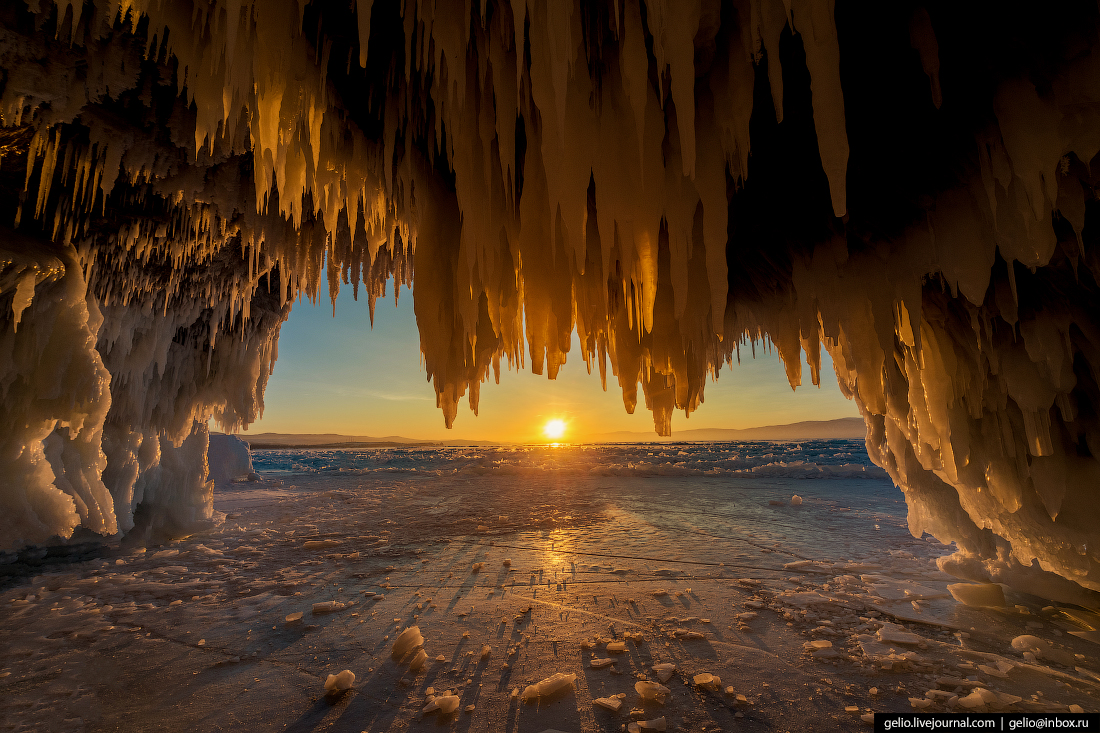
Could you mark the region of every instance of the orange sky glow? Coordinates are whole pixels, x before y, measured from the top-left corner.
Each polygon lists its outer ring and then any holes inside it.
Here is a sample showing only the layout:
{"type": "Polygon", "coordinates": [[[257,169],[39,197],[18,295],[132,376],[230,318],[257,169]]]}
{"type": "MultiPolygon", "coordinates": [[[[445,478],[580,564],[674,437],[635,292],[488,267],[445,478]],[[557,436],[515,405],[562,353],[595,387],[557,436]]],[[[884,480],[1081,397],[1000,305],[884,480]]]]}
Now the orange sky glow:
{"type": "MultiPolygon", "coordinates": [[[[392,297],[378,302],[372,331],[366,300],[353,301],[351,289],[344,286],[337,301],[335,319],[327,297],[315,305],[305,302],[296,304],[280,335],[278,360],[266,393],[264,416],[245,433],[325,433],[375,437],[394,436],[431,440],[478,440],[543,443],[556,440],[543,433],[548,420],[562,420],[566,427],[560,441],[582,441],[591,436],[618,431],[634,431],[653,435],[653,422],[639,389],[639,405],[632,416],[625,411],[617,379],[608,372],[608,391],[603,391],[596,367],[590,376],[576,343],[555,381],[530,373],[530,362],[522,372],[502,370],[499,384],[483,383],[477,416],[462,402],[453,429],[447,430],[422,366],[410,291],[403,290],[396,309],[392,297]]],[[[758,344],[756,360],[748,347],[742,349],[742,364],[721,370],[718,381],[706,384],[703,405],[686,420],[681,411],[673,417],[673,431],[695,428],[740,428],[857,416],[856,406],[842,396],[823,350],[822,387],[812,386],[804,369],[804,386],[792,392],[778,357],[758,344]]]]}

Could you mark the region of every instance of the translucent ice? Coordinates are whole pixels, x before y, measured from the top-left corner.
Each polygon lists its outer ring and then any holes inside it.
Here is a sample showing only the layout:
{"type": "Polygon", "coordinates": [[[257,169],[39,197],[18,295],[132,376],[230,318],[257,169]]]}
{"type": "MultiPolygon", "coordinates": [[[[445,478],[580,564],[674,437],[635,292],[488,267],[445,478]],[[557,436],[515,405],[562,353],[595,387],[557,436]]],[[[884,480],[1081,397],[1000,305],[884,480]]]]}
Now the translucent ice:
{"type": "Polygon", "coordinates": [[[660,663],[652,666],[652,669],[657,677],[659,682],[664,683],[671,679],[676,669],[676,665],[671,663],[660,663]]]}
{"type": "Polygon", "coordinates": [[[693,682],[697,687],[708,690],[717,691],[721,689],[721,680],[719,677],[709,673],[700,673],[693,676],[693,682]]]}
{"type": "Polygon", "coordinates": [[[651,700],[663,704],[670,692],[669,688],[657,683],[642,680],[635,684],[635,689],[639,696],[644,700],[651,700]]]}
{"type": "Polygon", "coordinates": [[[980,584],[958,583],[948,585],[947,588],[956,601],[968,606],[983,606],[1002,607],[1006,604],[1002,587],[994,583],[980,584]]]}
{"type": "Polygon", "coordinates": [[[329,674],[324,684],[324,689],[326,693],[333,693],[345,691],[353,687],[355,680],[355,674],[349,670],[344,670],[335,674],[329,674]]]}
{"type": "Polygon", "coordinates": [[[316,603],[312,605],[312,614],[319,615],[338,611],[346,609],[350,604],[332,600],[329,601],[316,603]]]}
{"type": "Polygon", "coordinates": [[[672,634],[677,638],[683,640],[699,640],[705,638],[705,634],[695,631],[687,629],[675,629],[672,634]]]}
{"type": "Polygon", "coordinates": [[[394,642],[391,652],[391,658],[396,662],[404,659],[410,652],[424,645],[424,639],[418,626],[410,626],[400,633],[394,642]]]}
{"type": "Polygon", "coordinates": [[[458,708],[460,704],[460,698],[456,695],[445,695],[435,696],[421,711],[425,714],[437,712],[445,716],[454,713],[458,708]]]}
{"type": "Polygon", "coordinates": [[[916,634],[906,631],[898,625],[886,622],[877,632],[878,639],[885,644],[891,644],[914,645],[923,641],[922,637],[916,634]]]}
{"type": "Polygon", "coordinates": [[[550,677],[546,678],[535,684],[529,685],[525,688],[521,696],[525,702],[532,702],[541,697],[548,697],[568,687],[571,687],[576,679],[576,674],[570,673],[557,673],[550,677]]]}
{"type": "Polygon", "coordinates": [[[1019,653],[1030,652],[1039,658],[1048,660],[1068,666],[1075,666],[1076,660],[1073,654],[1057,647],[1044,639],[1031,635],[1021,635],[1012,639],[1011,648],[1019,653]]]}

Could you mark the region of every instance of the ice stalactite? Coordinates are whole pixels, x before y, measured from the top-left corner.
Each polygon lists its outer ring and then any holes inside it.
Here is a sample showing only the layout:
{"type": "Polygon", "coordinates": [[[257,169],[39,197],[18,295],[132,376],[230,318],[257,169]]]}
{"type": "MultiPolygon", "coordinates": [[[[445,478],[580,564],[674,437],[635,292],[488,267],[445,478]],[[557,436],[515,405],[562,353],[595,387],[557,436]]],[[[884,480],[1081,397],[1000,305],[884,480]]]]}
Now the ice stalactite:
{"type": "Polygon", "coordinates": [[[219,336],[217,326],[226,324],[227,316],[201,303],[180,302],[160,313],[153,309],[132,305],[104,308],[105,319],[97,346],[112,376],[113,409],[106,416],[104,446],[108,464],[103,478],[112,492],[122,531],[135,529],[153,538],[196,528],[213,519],[212,490],[207,477],[207,420],[211,417],[228,429],[237,429],[255,420],[262,410],[262,394],[273,365],[278,331],[289,310],[289,303],[280,305],[273,295],[252,300],[249,318],[219,336]]]}
{"type": "Polygon", "coordinates": [[[117,531],[113,501],[101,478],[106,461],[101,445],[104,418],[111,404],[110,377],[94,344],[102,317],[93,298],[88,297],[86,285],[74,250],[70,247],[47,252],[8,230],[0,256],[3,269],[0,282],[5,293],[15,291],[7,303],[9,310],[8,325],[0,336],[0,388],[3,398],[0,414],[0,530],[7,546],[41,543],[56,535],[68,536],[79,524],[99,533],[111,534],[117,531]]]}
{"type": "MultiPolygon", "coordinates": [[[[33,22],[104,57],[90,86],[61,73],[45,81],[30,60],[46,53],[25,53],[4,96],[5,118],[35,127],[27,158],[27,199],[19,214],[49,220],[53,232],[84,239],[97,207],[126,198],[144,205],[150,192],[167,199],[180,226],[144,231],[139,222],[123,224],[114,240],[138,255],[160,234],[179,262],[208,255],[226,225],[206,196],[218,177],[217,204],[244,221],[236,227],[251,258],[267,255],[292,279],[288,290],[315,296],[326,250],[335,282],[366,280],[373,294],[392,268],[374,269],[375,261],[411,256],[424,229],[444,233],[433,247],[454,247],[467,272],[451,266],[454,337],[424,339],[425,358],[449,425],[462,394],[475,401],[485,362],[525,363],[552,377],[566,358],[574,325],[573,298],[586,301],[583,356],[589,363],[624,350],[628,373],[619,376],[628,410],[641,382],[661,433],[669,432],[672,407],[694,410],[721,337],[727,289],[725,267],[727,161],[737,160],[739,178],[748,162],[747,113],[736,108],[751,97],[754,56],[748,22],[752,9],[650,7],[636,2],[589,7],[519,3],[481,8],[359,3],[356,24],[341,24],[337,9],[286,1],[264,4],[108,3],[75,17],[66,5],[42,9],[33,22]],[[668,238],[676,321],[689,314],[681,335],[699,355],[690,374],[640,343],[653,331],[661,238],[668,238]],[[688,263],[697,244],[705,252],[706,302],[688,285],[688,263]],[[697,44],[718,70],[712,91],[695,89],[697,44]],[[117,99],[147,122],[126,130],[99,108],[117,99]],[[294,233],[278,238],[248,225],[259,213],[284,220],[294,233]],[[733,48],[719,37],[725,11],[745,24],[733,48]],[[239,154],[248,154],[251,170],[233,180],[223,172],[239,154]],[[159,114],[168,128],[168,140],[150,134],[148,123],[159,114]],[[459,216],[442,229],[437,218],[456,208],[459,216]],[[50,192],[69,183],[53,206],[50,192]],[[469,28],[453,19],[476,14],[469,28]],[[650,80],[650,56],[660,68],[650,80]],[[731,96],[725,76],[739,85],[731,96]]],[[[844,134],[834,35],[828,22],[815,35],[814,73],[821,84],[822,140],[838,206],[843,207],[844,134]]],[[[799,6],[794,12],[806,28],[830,18],[829,4],[799,6]]],[[[769,13],[756,32],[779,34],[789,15],[769,13]]],[[[117,246],[99,232],[88,247],[117,246]]],[[[246,302],[255,277],[232,296],[246,302]]]]}
{"type": "MultiPolygon", "coordinates": [[[[874,248],[856,252],[839,241],[794,264],[791,287],[802,333],[819,326],[840,378],[866,418],[870,454],[906,492],[913,535],[929,532],[960,550],[941,565],[955,575],[1008,584],[1050,598],[1096,606],[1100,584],[1100,552],[1097,548],[1100,414],[1100,343],[1095,314],[1100,312],[1099,266],[1090,229],[1098,180],[1090,165],[1100,148],[1100,112],[1092,101],[1100,63],[1095,53],[1083,53],[1062,67],[1041,96],[1033,82],[1009,79],[998,86],[992,100],[995,117],[978,135],[973,165],[956,185],[937,192],[924,220],[874,248]]],[[[778,341],[783,331],[772,326],[768,332],[778,341]]]]}
{"type": "MultiPolygon", "coordinates": [[[[0,210],[21,237],[0,274],[0,305],[8,308],[6,355],[63,316],[84,323],[93,344],[70,363],[111,378],[92,401],[89,382],[58,382],[95,407],[79,426],[56,410],[10,440],[43,496],[41,532],[2,534],[9,546],[84,524],[101,532],[172,526],[210,518],[201,451],[207,417],[238,427],[257,417],[279,327],[293,299],[363,284],[372,306],[389,282],[412,286],[425,366],[448,426],[464,396],[476,412],[480,386],[504,362],[554,377],[568,357],[575,328],[587,367],[617,381],[627,410],[644,401],[660,434],[671,432],[673,412],[699,407],[707,379],[762,339],[776,346],[793,387],[802,384],[802,354],[818,384],[822,342],[869,427],[868,449],[907,493],[912,529],[959,543],[951,571],[1093,604],[1100,585],[1094,511],[1100,452],[1100,369],[1095,224],[1100,118],[1097,7],[1088,2],[1036,7],[1028,14],[942,4],[836,5],[830,0],[596,0],[511,2],[102,0],[94,3],[31,2],[4,7],[0,210]],[[47,295],[65,287],[67,311],[47,295]]],[[[5,416],[58,392],[59,386],[26,382],[29,365],[0,368],[28,404],[5,396],[5,416]]]]}

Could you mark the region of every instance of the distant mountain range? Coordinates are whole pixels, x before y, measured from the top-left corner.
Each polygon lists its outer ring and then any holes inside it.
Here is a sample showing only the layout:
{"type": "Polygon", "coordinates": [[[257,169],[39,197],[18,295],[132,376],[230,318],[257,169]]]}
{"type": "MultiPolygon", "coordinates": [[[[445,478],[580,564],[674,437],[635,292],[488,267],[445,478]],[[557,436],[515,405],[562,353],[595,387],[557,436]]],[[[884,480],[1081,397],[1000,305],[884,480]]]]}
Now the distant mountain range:
{"type": "MultiPolygon", "coordinates": [[[[789,424],[740,429],[707,428],[675,431],[671,437],[661,437],[652,433],[623,431],[584,436],[576,442],[621,442],[626,443],[767,440],[782,441],[824,439],[864,439],[866,432],[862,418],[850,417],[821,421],[805,421],[789,424]]],[[[240,435],[254,449],[293,448],[373,448],[407,446],[441,446],[498,445],[504,442],[465,440],[452,440],[436,441],[416,439],[393,435],[380,437],[333,434],[298,434],[261,433],[240,435]]]]}
{"type": "Polygon", "coordinates": [[[671,437],[662,437],[649,433],[623,431],[586,436],[587,440],[593,442],[690,442],[764,440],[781,441],[827,439],[863,439],[866,435],[865,423],[860,416],[821,421],[805,421],[782,425],[775,425],[743,429],[729,429],[707,428],[675,431],[671,437]]]}

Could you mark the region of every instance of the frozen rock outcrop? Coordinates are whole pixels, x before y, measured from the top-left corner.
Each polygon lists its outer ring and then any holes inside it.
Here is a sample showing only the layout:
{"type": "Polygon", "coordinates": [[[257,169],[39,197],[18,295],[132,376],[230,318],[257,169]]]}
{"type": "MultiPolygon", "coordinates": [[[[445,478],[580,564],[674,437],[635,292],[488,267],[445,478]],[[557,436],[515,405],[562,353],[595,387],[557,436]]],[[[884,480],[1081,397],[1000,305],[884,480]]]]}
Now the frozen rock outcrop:
{"type": "Polygon", "coordinates": [[[607,382],[609,368],[629,412],[642,400],[665,435],[674,411],[698,408],[707,379],[761,342],[780,353],[792,387],[819,380],[821,345],[866,421],[871,455],[907,493],[911,526],[960,548],[943,566],[955,575],[1093,606],[1100,595],[1100,303],[1096,197],[1100,140],[1100,20],[1094,3],[1032,4],[1028,13],[985,14],[965,6],[924,8],[888,3],[858,12],[826,0],[503,2],[418,4],[392,0],[334,5],[312,2],[46,2],[5,5],[0,110],[4,177],[0,184],[0,380],[0,543],[9,547],[69,536],[78,525],[103,534],[157,535],[214,520],[205,455],[209,417],[230,432],[258,417],[280,327],[294,298],[361,284],[372,306],[388,285],[411,285],[425,366],[448,426],[464,396],[476,411],[480,385],[504,363],[556,376],[577,331],[582,359],[607,382]]]}

